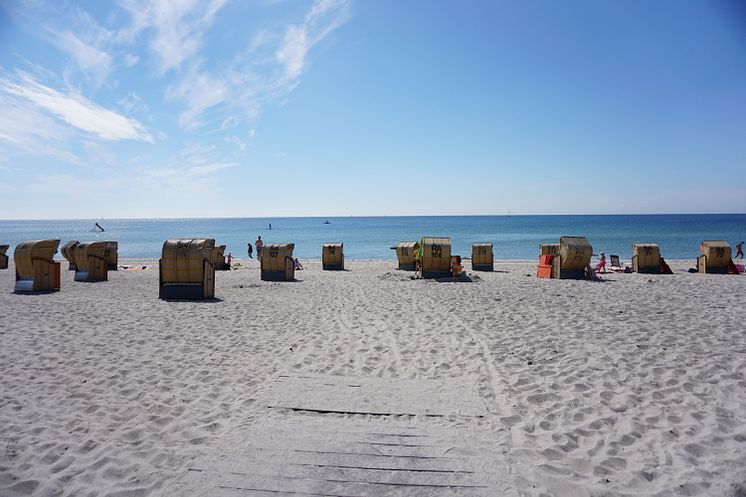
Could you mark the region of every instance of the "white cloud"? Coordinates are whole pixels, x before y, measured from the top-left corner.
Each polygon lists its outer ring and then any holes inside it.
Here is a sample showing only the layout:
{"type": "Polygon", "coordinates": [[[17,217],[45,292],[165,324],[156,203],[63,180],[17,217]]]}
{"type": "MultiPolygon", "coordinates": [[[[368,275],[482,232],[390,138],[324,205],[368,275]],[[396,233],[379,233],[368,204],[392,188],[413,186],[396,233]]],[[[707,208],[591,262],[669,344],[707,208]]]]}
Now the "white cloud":
{"type": "Polygon", "coordinates": [[[83,42],[83,41],[70,31],[60,32],[53,32],[56,45],[61,49],[69,53],[75,60],[80,69],[87,74],[99,85],[108,75],[111,70],[112,58],[109,54],[83,42]]]}
{"type": "Polygon", "coordinates": [[[13,82],[7,79],[0,79],[0,91],[28,100],[41,109],[76,128],[108,140],[122,140],[126,139],[152,142],[153,138],[138,121],[126,117],[93,103],[77,93],[72,93],[65,95],[53,89],[36,82],[28,75],[21,73],[17,82],[13,82]]]}
{"type": "Polygon", "coordinates": [[[166,98],[184,100],[188,109],[179,115],[179,124],[187,130],[195,130],[203,123],[198,119],[207,109],[222,104],[230,94],[225,80],[216,78],[205,72],[190,71],[188,75],[177,85],[166,90],[166,98]]]}
{"type": "Polygon", "coordinates": [[[127,67],[132,67],[136,65],[140,60],[140,57],[136,55],[127,53],[123,55],[123,59],[126,66],[127,67]]]}
{"type": "Polygon", "coordinates": [[[136,112],[144,113],[150,110],[148,105],[143,102],[141,97],[134,92],[130,92],[127,96],[120,98],[117,102],[118,105],[122,107],[125,111],[129,113],[136,112]]]}
{"type": "Polygon", "coordinates": [[[349,6],[347,0],[316,0],[307,14],[302,24],[290,26],[286,32],[284,39],[276,54],[277,60],[284,68],[285,77],[289,80],[295,80],[302,74],[305,64],[306,55],[311,48],[349,19],[349,6]]]}
{"type": "Polygon", "coordinates": [[[231,163],[218,163],[208,164],[200,166],[196,166],[192,167],[187,170],[187,174],[191,176],[196,176],[208,174],[211,174],[230,168],[238,167],[240,164],[233,162],[231,163]]]}
{"type": "Polygon", "coordinates": [[[239,152],[243,152],[248,146],[248,144],[242,141],[239,137],[232,135],[224,138],[224,142],[232,144],[235,145],[238,149],[239,152]]]}
{"type": "Polygon", "coordinates": [[[0,91],[0,138],[0,156],[5,155],[9,156],[13,153],[24,155],[37,155],[50,157],[65,162],[80,164],[81,160],[77,155],[65,149],[65,144],[73,135],[72,130],[47,114],[38,109],[35,105],[0,91]],[[7,146],[7,151],[3,151],[7,146]]]}
{"type": "Polygon", "coordinates": [[[151,41],[150,47],[159,56],[161,74],[177,68],[186,60],[196,55],[201,48],[203,35],[213,23],[217,13],[227,0],[210,0],[206,2],[200,2],[196,0],[123,0],[122,5],[132,16],[132,25],[122,33],[125,38],[130,38],[147,29],[152,29],[156,32],[151,41]]]}
{"type": "Polygon", "coordinates": [[[280,64],[284,66],[285,77],[290,80],[297,79],[301,74],[303,70],[306,55],[310,47],[307,36],[305,27],[301,26],[291,26],[288,30],[281,46],[277,52],[277,59],[280,64]]]}
{"type": "Polygon", "coordinates": [[[305,68],[308,52],[330,33],[349,19],[348,0],[317,0],[305,15],[302,23],[290,26],[281,37],[267,29],[259,30],[250,40],[245,50],[229,62],[217,65],[220,71],[206,69],[200,59],[195,60],[179,82],[170,86],[166,92],[166,99],[183,101],[187,107],[179,116],[179,125],[189,132],[210,125],[213,129],[207,132],[220,131],[236,125],[241,121],[255,119],[266,102],[282,99],[295,89],[305,68]]]}
{"type": "Polygon", "coordinates": [[[253,52],[269,44],[274,40],[270,32],[266,29],[261,29],[253,34],[250,42],[248,46],[246,51],[249,53],[253,52]]]}

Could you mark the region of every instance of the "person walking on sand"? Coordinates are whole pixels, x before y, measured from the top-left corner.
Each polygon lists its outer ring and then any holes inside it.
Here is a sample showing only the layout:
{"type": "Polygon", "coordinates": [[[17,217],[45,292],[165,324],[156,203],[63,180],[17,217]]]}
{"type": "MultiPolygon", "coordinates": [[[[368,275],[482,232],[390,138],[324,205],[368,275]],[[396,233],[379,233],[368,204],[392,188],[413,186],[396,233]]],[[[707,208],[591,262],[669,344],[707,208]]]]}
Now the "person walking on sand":
{"type": "Polygon", "coordinates": [[[230,270],[232,263],[232,256],[231,252],[229,252],[226,258],[226,261],[229,268],[230,270]]]}
{"type": "Polygon", "coordinates": [[[254,244],[256,248],[257,260],[261,261],[263,245],[263,242],[260,235],[258,237],[254,244]]]}
{"type": "Polygon", "coordinates": [[[251,243],[248,243],[248,256],[251,260],[253,257],[253,249],[251,243]]]}
{"type": "Polygon", "coordinates": [[[743,259],[744,257],[743,247],[744,241],[739,242],[741,243],[736,244],[736,253],[734,258],[737,259],[740,255],[740,259],[743,259]]]}

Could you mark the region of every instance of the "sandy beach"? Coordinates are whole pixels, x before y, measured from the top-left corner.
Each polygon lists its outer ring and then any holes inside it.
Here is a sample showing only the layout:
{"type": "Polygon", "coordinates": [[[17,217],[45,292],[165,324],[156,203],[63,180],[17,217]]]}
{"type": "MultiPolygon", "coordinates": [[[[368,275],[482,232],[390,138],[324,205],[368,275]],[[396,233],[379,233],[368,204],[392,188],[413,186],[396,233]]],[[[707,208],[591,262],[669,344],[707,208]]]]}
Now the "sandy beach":
{"type": "MultiPolygon", "coordinates": [[[[0,497],[32,496],[373,495],[617,496],[746,496],[746,336],[743,316],[746,277],[688,273],[693,261],[671,261],[675,275],[607,274],[601,282],[536,279],[534,262],[497,262],[494,273],[472,273],[472,282],[411,280],[411,273],[395,270],[395,261],[347,261],[346,272],[321,271],[321,261],[307,261],[292,283],[261,282],[257,261],[242,261],[241,269],[216,274],[216,301],[176,302],[158,300],[158,269],[110,271],[107,283],[76,283],[64,262],[61,292],[43,295],[13,295],[14,265],[0,274],[0,497]],[[384,469],[375,459],[429,461],[427,467],[384,469]],[[369,459],[365,468],[342,472],[343,461],[369,459]]],[[[130,265],[154,265],[158,261],[119,261],[130,265]]]]}

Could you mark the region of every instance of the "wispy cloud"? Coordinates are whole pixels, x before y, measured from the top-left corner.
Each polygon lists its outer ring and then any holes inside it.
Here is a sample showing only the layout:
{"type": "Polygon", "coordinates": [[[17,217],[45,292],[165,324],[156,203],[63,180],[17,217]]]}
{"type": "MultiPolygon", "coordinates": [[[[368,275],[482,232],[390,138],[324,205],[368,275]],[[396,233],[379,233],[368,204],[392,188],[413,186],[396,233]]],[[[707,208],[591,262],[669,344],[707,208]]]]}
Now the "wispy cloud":
{"type": "Polygon", "coordinates": [[[284,74],[287,79],[293,80],[299,77],[303,70],[306,55],[310,47],[305,26],[291,26],[288,30],[280,47],[277,52],[277,60],[284,68],[284,74]]]}
{"type": "Polygon", "coordinates": [[[204,35],[214,22],[216,14],[225,4],[226,0],[211,0],[204,2],[193,0],[124,0],[120,3],[132,16],[132,25],[122,32],[125,37],[131,38],[143,31],[152,29],[155,33],[150,44],[151,49],[159,56],[161,74],[177,68],[186,60],[196,55],[201,50],[204,35]]]}
{"type": "Polygon", "coordinates": [[[20,72],[15,82],[8,79],[0,79],[0,91],[22,98],[32,103],[37,107],[78,129],[107,140],[135,140],[153,142],[153,138],[138,121],[126,117],[98,105],[74,92],[63,94],[32,79],[30,75],[20,72]]]}
{"type": "Polygon", "coordinates": [[[233,126],[242,121],[255,119],[265,104],[285,97],[296,88],[306,67],[308,55],[312,48],[349,19],[349,0],[316,0],[303,18],[303,22],[292,25],[282,33],[273,33],[266,29],[259,30],[249,41],[243,55],[218,66],[217,70],[204,68],[199,58],[194,62],[179,82],[168,87],[166,97],[173,101],[182,101],[187,109],[179,115],[179,126],[188,131],[194,131],[210,124],[213,129],[225,130],[226,112],[230,116],[228,122],[233,126]],[[208,119],[209,112],[214,114],[208,119]]]}
{"type": "Polygon", "coordinates": [[[307,54],[311,48],[344,23],[349,19],[349,5],[347,0],[316,0],[307,14],[303,23],[291,26],[287,29],[282,43],[276,53],[277,60],[284,68],[284,76],[289,80],[295,80],[301,75],[305,66],[307,54]]]}
{"type": "Polygon", "coordinates": [[[205,72],[191,71],[179,84],[167,89],[166,98],[180,100],[186,102],[187,108],[179,117],[179,124],[185,129],[190,131],[196,129],[202,124],[198,117],[208,109],[223,103],[229,95],[227,82],[221,78],[216,78],[205,72]]]}
{"type": "Polygon", "coordinates": [[[111,71],[112,58],[109,54],[90,45],[84,42],[69,30],[64,32],[53,32],[55,39],[55,44],[62,50],[70,54],[76,62],[78,66],[82,71],[90,76],[97,86],[101,84],[111,71]]]}
{"type": "Polygon", "coordinates": [[[151,166],[141,166],[138,172],[150,180],[167,188],[171,188],[181,185],[193,184],[203,176],[209,176],[221,171],[239,166],[239,162],[222,160],[223,149],[214,145],[196,142],[185,142],[181,151],[159,165],[151,166]]]}
{"type": "Polygon", "coordinates": [[[38,4],[22,1],[10,10],[16,25],[56,50],[21,51],[8,71],[0,66],[0,160],[4,167],[32,167],[40,173],[33,188],[59,193],[60,187],[77,193],[95,190],[139,208],[138,201],[167,203],[206,194],[220,200],[220,174],[239,168],[255,137],[260,114],[265,106],[281,103],[299,85],[315,46],[350,18],[348,0],[287,1],[282,8],[268,7],[275,1],[235,2],[230,11],[251,18],[245,31],[236,18],[222,18],[227,0],[116,0],[116,7],[89,9],[50,0],[38,0],[38,4]],[[156,147],[139,146],[123,147],[117,143],[129,140],[160,144],[156,147]],[[44,156],[42,161],[17,161],[20,156],[44,156]],[[225,45],[224,27],[231,35],[232,45],[225,45]],[[72,175],[65,167],[70,163],[79,167],[72,175]],[[132,173],[141,178],[133,187],[132,173]]]}
{"type": "Polygon", "coordinates": [[[237,167],[240,165],[234,161],[230,163],[218,163],[208,164],[200,166],[196,166],[192,167],[187,170],[187,174],[192,176],[196,176],[216,173],[216,172],[231,168],[237,167]]]}
{"type": "Polygon", "coordinates": [[[67,149],[67,142],[73,134],[69,127],[65,125],[31,105],[19,100],[11,95],[3,94],[0,90],[0,106],[3,110],[0,114],[0,156],[10,157],[14,155],[41,155],[67,163],[80,164],[81,160],[77,155],[67,149]]]}

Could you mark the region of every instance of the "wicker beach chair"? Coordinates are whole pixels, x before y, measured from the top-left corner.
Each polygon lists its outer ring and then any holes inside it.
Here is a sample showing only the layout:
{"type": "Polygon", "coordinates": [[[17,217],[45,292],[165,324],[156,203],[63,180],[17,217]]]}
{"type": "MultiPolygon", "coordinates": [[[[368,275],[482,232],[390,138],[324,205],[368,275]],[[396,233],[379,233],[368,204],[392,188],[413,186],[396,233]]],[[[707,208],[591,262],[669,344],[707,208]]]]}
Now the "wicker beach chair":
{"type": "Polygon", "coordinates": [[[481,243],[472,243],[472,270],[477,271],[494,271],[494,265],[493,244],[488,242],[481,243]]]}
{"type": "Polygon", "coordinates": [[[265,244],[262,251],[261,266],[261,279],[265,281],[290,281],[294,280],[294,272],[295,270],[293,257],[294,243],[287,244],[265,244]]]}
{"type": "Polygon", "coordinates": [[[585,237],[571,236],[562,236],[559,244],[540,244],[540,250],[539,263],[537,269],[537,276],[541,278],[576,279],[584,279],[594,277],[589,267],[592,255],[592,247],[585,237]]]}
{"type": "Polygon", "coordinates": [[[108,280],[108,258],[109,246],[108,242],[89,242],[87,243],[78,243],[73,250],[73,256],[76,268],[75,273],[74,280],[80,282],[98,282],[108,280]]]}
{"type": "Polygon", "coordinates": [[[450,238],[444,237],[422,237],[418,252],[421,274],[422,278],[436,278],[449,277],[452,275],[451,246],[451,242],[450,238]]]}
{"type": "Polygon", "coordinates": [[[324,243],[322,246],[322,270],[344,270],[344,262],[343,243],[338,242],[334,243],[324,243]]]}
{"type": "Polygon", "coordinates": [[[16,270],[16,277],[15,292],[20,293],[45,292],[58,291],[60,287],[60,263],[53,260],[55,254],[61,240],[35,240],[33,241],[25,241],[17,245],[14,252],[14,259],[16,270]]]}
{"type": "Polygon", "coordinates": [[[718,274],[730,274],[728,273],[739,274],[731,258],[733,250],[728,242],[720,240],[704,240],[700,246],[701,255],[697,257],[697,271],[701,273],[718,274]]]}
{"type": "Polygon", "coordinates": [[[162,256],[159,262],[159,299],[201,300],[214,298],[215,288],[215,271],[212,260],[212,253],[215,243],[214,239],[177,239],[164,241],[162,256]]]}
{"type": "Polygon", "coordinates": [[[400,242],[396,247],[392,247],[396,252],[398,267],[399,270],[412,271],[416,271],[416,253],[419,245],[418,242],[400,242]]]}
{"type": "Polygon", "coordinates": [[[74,257],[74,250],[76,246],[80,243],[79,241],[71,240],[62,245],[60,252],[65,259],[67,260],[68,264],[68,270],[76,270],[76,267],[74,257]]]}

